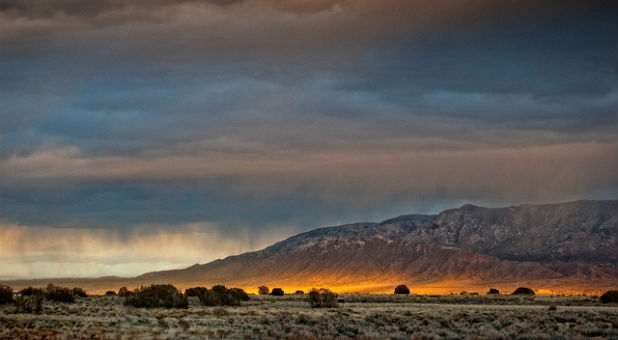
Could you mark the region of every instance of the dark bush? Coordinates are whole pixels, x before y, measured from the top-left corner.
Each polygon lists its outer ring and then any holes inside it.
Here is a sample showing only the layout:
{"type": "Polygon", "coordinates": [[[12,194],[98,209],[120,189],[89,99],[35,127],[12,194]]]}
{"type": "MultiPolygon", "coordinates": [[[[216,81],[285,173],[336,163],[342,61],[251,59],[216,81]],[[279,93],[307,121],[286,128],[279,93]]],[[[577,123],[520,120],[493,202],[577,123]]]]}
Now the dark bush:
{"type": "Polygon", "coordinates": [[[492,288],[490,288],[487,294],[490,295],[496,294],[500,294],[498,289],[492,288]]]}
{"type": "Polygon", "coordinates": [[[18,292],[19,295],[23,296],[42,295],[40,296],[44,295],[44,293],[43,289],[39,288],[27,287],[18,292]]]}
{"type": "Polygon", "coordinates": [[[519,287],[511,294],[514,295],[535,295],[534,291],[532,289],[524,287],[519,287]]]}
{"type": "Polygon", "coordinates": [[[313,289],[309,292],[307,298],[312,308],[322,308],[320,307],[331,308],[338,307],[337,300],[337,294],[334,293],[327,289],[322,288],[318,290],[313,289]]]}
{"type": "Polygon", "coordinates": [[[187,308],[188,306],[187,298],[182,294],[172,285],[152,285],[148,287],[141,287],[137,289],[132,294],[126,295],[125,304],[130,306],[137,307],[153,308],[157,307],[174,308],[187,308]]]}
{"type": "Polygon", "coordinates": [[[261,295],[268,295],[270,291],[268,287],[266,286],[262,286],[258,287],[258,294],[261,295]]]}
{"type": "Polygon", "coordinates": [[[231,288],[230,290],[229,288],[229,293],[235,296],[235,298],[239,299],[241,301],[249,301],[249,299],[250,299],[248,295],[243,289],[239,288],[231,288]]]}
{"type": "Polygon", "coordinates": [[[70,302],[70,303],[74,302],[74,296],[72,292],[69,288],[56,286],[50,283],[47,287],[45,291],[45,298],[48,300],[58,302],[70,302]]]}
{"type": "Polygon", "coordinates": [[[10,287],[2,285],[0,285],[0,304],[5,304],[12,303],[13,301],[13,289],[10,287]]]}
{"type": "Polygon", "coordinates": [[[601,296],[600,299],[602,303],[618,303],[618,291],[614,290],[610,291],[608,291],[601,296]]]}
{"type": "Polygon", "coordinates": [[[73,288],[72,292],[74,296],[85,297],[87,297],[87,294],[82,288],[76,287],[74,288],[73,288]]]}
{"type": "Polygon", "coordinates": [[[121,287],[118,291],[117,295],[121,297],[125,297],[130,294],[132,293],[126,288],[128,287],[121,287]]]}
{"type": "Polygon", "coordinates": [[[410,293],[410,291],[408,287],[404,285],[400,285],[395,288],[394,293],[395,294],[409,295],[410,293]]]}
{"type": "Polygon", "coordinates": [[[207,288],[201,287],[193,287],[195,288],[190,288],[186,289],[184,294],[188,297],[191,296],[196,296],[198,297],[203,295],[207,290],[207,288]]]}
{"type": "Polygon", "coordinates": [[[44,297],[41,290],[41,294],[18,295],[15,300],[15,305],[19,313],[41,313],[42,309],[42,302],[44,297]]]}
{"type": "Polygon", "coordinates": [[[298,295],[304,295],[304,291],[300,290],[298,290],[293,294],[298,295]]]}
{"type": "Polygon", "coordinates": [[[284,295],[284,291],[280,288],[273,288],[270,294],[270,295],[275,296],[282,296],[284,295]]]}
{"type": "Polygon", "coordinates": [[[106,296],[115,296],[117,295],[115,291],[110,291],[112,290],[108,291],[103,295],[106,296]]]}
{"type": "Polygon", "coordinates": [[[200,296],[200,301],[202,305],[207,306],[218,306],[223,305],[236,306],[241,304],[241,301],[245,301],[250,300],[248,296],[242,289],[238,288],[233,288],[229,289],[222,285],[213,286],[211,289],[206,289],[200,296]]]}

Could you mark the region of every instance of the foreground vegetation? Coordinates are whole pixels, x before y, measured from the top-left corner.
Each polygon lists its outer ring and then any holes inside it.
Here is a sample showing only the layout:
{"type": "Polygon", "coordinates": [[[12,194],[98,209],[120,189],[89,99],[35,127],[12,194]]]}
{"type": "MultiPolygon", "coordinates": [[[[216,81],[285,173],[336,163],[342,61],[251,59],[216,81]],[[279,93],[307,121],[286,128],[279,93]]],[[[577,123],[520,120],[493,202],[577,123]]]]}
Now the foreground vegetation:
{"type": "Polygon", "coordinates": [[[602,303],[600,297],[584,296],[504,295],[497,294],[477,295],[470,294],[437,296],[406,294],[335,294],[327,290],[313,290],[305,294],[266,294],[249,296],[239,289],[221,286],[191,288],[182,293],[171,285],[156,285],[130,290],[123,288],[118,293],[102,296],[88,296],[82,291],[51,286],[46,289],[25,289],[11,296],[4,290],[3,301],[14,300],[0,305],[0,339],[63,339],[67,338],[122,339],[228,339],[479,339],[610,339],[618,337],[618,303],[602,303]],[[37,298],[39,310],[26,311],[15,300],[37,298]],[[67,290],[72,296],[72,303],[66,296],[67,290]]]}

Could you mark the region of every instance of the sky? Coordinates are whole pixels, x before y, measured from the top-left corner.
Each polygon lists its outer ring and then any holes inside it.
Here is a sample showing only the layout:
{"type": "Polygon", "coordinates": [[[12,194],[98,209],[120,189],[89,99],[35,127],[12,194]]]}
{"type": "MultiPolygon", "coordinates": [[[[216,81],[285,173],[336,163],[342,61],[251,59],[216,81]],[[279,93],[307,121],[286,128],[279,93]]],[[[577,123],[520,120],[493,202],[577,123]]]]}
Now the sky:
{"type": "Polygon", "coordinates": [[[435,213],[467,203],[489,206],[617,198],[618,176],[617,1],[291,0],[150,0],[50,1],[0,0],[0,278],[131,276],[154,270],[179,268],[261,248],[298,233],[323,226],[383,219],[409,213],[435,213]]]}

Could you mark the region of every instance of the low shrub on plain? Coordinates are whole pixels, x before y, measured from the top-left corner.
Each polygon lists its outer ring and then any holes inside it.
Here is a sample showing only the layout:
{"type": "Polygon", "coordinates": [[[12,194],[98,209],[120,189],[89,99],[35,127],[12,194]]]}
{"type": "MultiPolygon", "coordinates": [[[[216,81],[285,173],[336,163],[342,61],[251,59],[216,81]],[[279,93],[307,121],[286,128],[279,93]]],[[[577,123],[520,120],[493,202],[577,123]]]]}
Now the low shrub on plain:
{"type": "Polygon", "coordinates": [[[487,294],[490,295],[495,295],[500,294],[499,290],[494,288],[490,288],[487,294]]]}
{"type": "Polygon", "coordinates": [[[394,294],[403,295],[409,295],[410,293],[410,291],[408,287],[402,284],[397,286],[394,291],[394,294]]]}
{"type": "Polygon", "coordinates": [[[514,295],[535,295],[534,291],[532,289],[525,287],[519,287],[511,294],[514,295]]]}
{"type": "Polygon", "coordinates": [[[23,295],[20,294],[16,297],[14,302],[18,313],[35,313],[39,314],[42,310],[42,303],[44,296],[41,289],[41,294],[37,294],[23,295]]]}
{"type": "Polygon", "coordinates": [[[189,297],[192,296],[196,296],[198,297],[204,294],[207,290],[207,288],[203,287],[192,287],[194,288],[189,288],[185,290],[185,296],[189,297]]]}
{"type": "Polygon", "coordinates": [[[73,293],[71,289],[63,287],[56,286],[50,283],[46,288],[45,293],[45,298],[48,300],[58,302],[67,302],[71,303],[75,301],[73,293]]]}
{"type": "Polygon", "coordinates": [[[74,296],[82,297],[86,297],[88,296],[86,292],[81,288],[77,287],[73,288],[72,292],[74,296]]]}
{"type": "Polygon", "coordinates": [[[141,287],[133,292],[134,293],[126,296],[125,304],[131,306],[135,307],[154,308],[158,307],[171,308],[187,308],[188,306],[187,298],[182,294],[172,285],[155,285],[157,284],[146,287],[141,287]]]}
{"type": "Polygon", "coordinates": [[[39,295],[43,296],[44,294],[44,292],[42,288],[38,288],[28,287],[23,289],[18,292],[18,295],[23,296],[39,295]]]}
{"type": "Polygon", "coordinates": [[[338,295],[325,288],[318,289],[313,289],[307,294],[308,296],[307,298],[312,308],[333,308],[338,307],[337,300],[338,295]]]}
{"type": "Polygon", "coordinates": [[[258,294],[261,295],[268,295],[270,292],[269,287],[265,286],[262,286],[258,287],[258,294]]]}
{"type": "Polygon", "coordinates": [[[602,303],[618,303],[618,291],[616,290],[611,290],[613,291],[608,291],[601,296],[600,299],[602,303]]]}
{"type": "Polygon", "coordinates": [[[273,288],[270,294],[270,295],[275,296],[282,296],[284,295],[284,291],[280,288],[273,288]]]}
{"type": "Polygon", "coordinates": [[[132,293],[126,288],[128,287],[121,287],[118,291],[117,295],[121,297],[125,297],[132,293]]]}
{"type": "Polygon", "coordinates": [[[0,304],[5,304],[12,303],[13,301],[13,289],[10,287],[2,285],[0,285],[0,304]]]}
{"type": "Polygon", "coordinates": [[[201,295],[199,295],[201,304],[205,306],[222,306],[220,305],[236,306],[241,304],[241,301],[245,301],[249,300],[248,295],[242,289],[238,288],[231,288],[229,289],[222,285],[217,285],[209,289],[205,289],[201,295]]]}

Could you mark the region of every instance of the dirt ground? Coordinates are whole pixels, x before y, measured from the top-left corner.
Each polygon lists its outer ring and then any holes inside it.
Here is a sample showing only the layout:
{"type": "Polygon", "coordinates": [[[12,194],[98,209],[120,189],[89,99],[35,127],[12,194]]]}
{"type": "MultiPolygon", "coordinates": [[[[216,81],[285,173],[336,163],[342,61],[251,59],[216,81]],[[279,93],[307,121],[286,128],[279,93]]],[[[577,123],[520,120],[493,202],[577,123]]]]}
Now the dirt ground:
{"type": "Polygon", "coordinates": [[[601,305],[595,297],[536,296],[532,297],[492,296],[407,296],[356,294],[343,294],[339,298],[343,300],[338,308],[312,309],[302,296],[251,296],[251,300],[238,307],[201,307],[193,299],[188,309],[146,309],[123,306],[123,298],[98,296],[77,299],[75,303],[62,303],[45,301],[42,314],[21,314],[11,305],[0,306],[0,339],[614,339],[618,338],[618,305],[601,305]]]}

